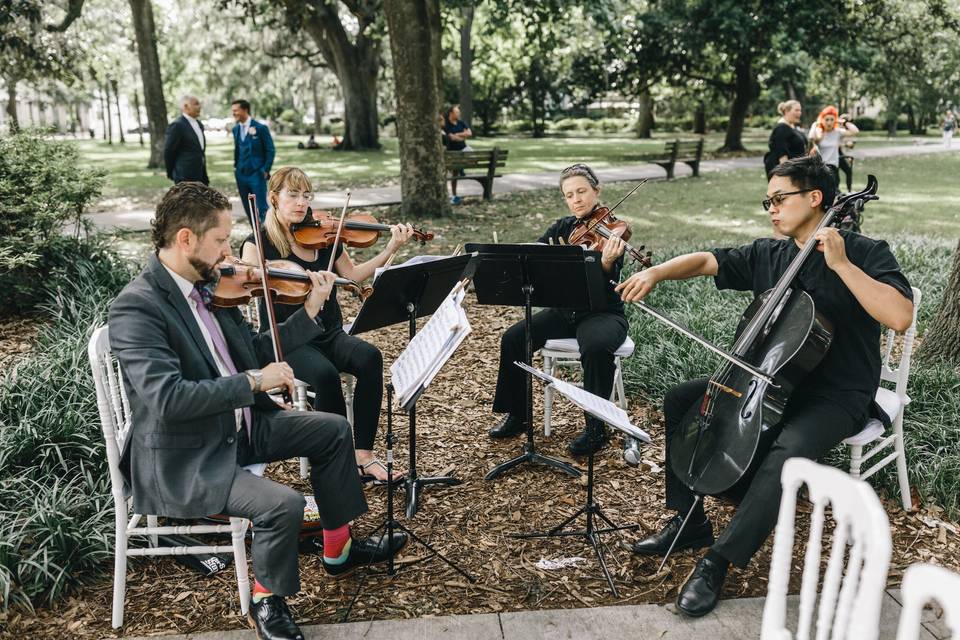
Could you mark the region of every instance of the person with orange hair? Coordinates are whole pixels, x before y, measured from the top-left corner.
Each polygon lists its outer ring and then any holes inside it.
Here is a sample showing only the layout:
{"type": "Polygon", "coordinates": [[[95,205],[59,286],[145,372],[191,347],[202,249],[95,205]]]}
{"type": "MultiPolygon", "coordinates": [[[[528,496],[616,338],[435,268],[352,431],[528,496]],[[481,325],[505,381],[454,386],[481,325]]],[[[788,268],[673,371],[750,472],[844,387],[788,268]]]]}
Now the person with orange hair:
{"type": "Polygon", "coordinates": [[[838,114],[837,108],[831,105],[824,108],[820,113],[817,120],[810,128],[808,138],[814,146],[814,150],[819,154],[832,173],[838,188],[840,183],[839,174],[840,151],[844,138],[858,134],[859,130],[853,123],[848,121],[846,114],[838,114]]]}

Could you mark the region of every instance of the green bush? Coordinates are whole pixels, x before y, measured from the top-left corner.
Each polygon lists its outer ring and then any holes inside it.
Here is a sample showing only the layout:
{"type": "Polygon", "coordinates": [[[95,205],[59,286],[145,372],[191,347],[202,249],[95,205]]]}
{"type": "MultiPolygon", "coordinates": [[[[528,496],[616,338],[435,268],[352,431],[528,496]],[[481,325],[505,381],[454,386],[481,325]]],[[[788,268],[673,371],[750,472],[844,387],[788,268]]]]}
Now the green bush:
{"type": "Polygon", "coordinates": [[[510,133],[525,132],[529,132],[533,131],[533,122],[529,119],[518,119],[506,122],[503,126],[504,130],[510,133]]]}
{"type": "Polygon", "coordinates": [[[99,422],[94,387],[85,351],[92,329],[105,322],[109,302],[133,274],[129,266],[108,255],[101,244],[80,245],[99,247],[93,260],[76,255],[71,277],[57,280],[56,287],[47,291],[48,302],[41,307],[51,321],[39,334],[33,355],[4,376],[0,390],[0,596],[4,606],[14,601],[30,607],[31,601],[54,601],[81,578],[85,571],[98,567],[110,554],[113,517],[106,457],[99,422]],[[112,272],[103,268],[109,262],[112,272]]]}
{"type": "MultiPolygon", "coordinates": [[[[906,453],[911,486],[916,488],[925,501],[934,501],[946,509],[952,518],[960,514],[960,450],[955,446],[960,436],[960,372],[947,366],[927,366],[913,359],[908,391],[912,401],[905,413],[904,425],[906,453]]],[[[701,346],[668,328],[635,307],[628,306],[629,333],[637,346],[633,356],[623,361],[623,372],[629,395],[637,393],[658,404],[668,389],[685,380],[711,374],[722,361],[701,346]]],[[[710,278],[696,278],[688,281],[662,283],[647,299],[648,303],[686,325],[718,346],[729,348],[741,314],[751,299],[750,293],[718,292],[710,278]]],[[[892,246],[912,284],[923,292],[918,321],[920,336],[939,304],[945,284],[943,274],[949,272],[952,250],[915,242],[892,246]]],[[[898,495],[895,470],[892,465],[877,473],[875,486],[893,496],[898,495]]],[[[848,464],[847,449],[838,447],[826,457],[826,462],[844,467],[848,464]]],[[[683,247],[664,250],[657,261],[665,261],[668,257],[704,247],[683,247]]]]}
{"type": "Polygon", "coordinates": [[[80,244],[81,231],[87,231],[82,215],[89,204],[99,197],[104,181],[104,171],[82,168],[77,148],[72,143],[51,140],[34,131],[24,131],[0,140],[0,313],[5,313],[14,308],[29,309],[43,301],[45,287],[50,281],[50,268],[66,266],[73,248],[80,244]],[[72,224],[76,231],[73,240],[65,240],[63,233],[72,224]]]}

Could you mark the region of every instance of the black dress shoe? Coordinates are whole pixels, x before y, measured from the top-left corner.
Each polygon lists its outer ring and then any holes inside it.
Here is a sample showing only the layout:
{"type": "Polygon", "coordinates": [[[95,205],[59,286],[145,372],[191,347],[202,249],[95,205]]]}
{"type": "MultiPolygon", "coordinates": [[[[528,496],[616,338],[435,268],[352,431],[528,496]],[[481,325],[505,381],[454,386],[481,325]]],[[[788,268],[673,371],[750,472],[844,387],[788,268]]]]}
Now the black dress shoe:
{"type": "Polygon", "coordinates": [[[489,436],[493,438],[504,438],[513,436],[521,433],[526,430],[526,425],[524,420],[509,413],[502,421],[489,430],[489,436]]]}
{"type": "Polygon", "coordinates": [[[716,607],[727,572],[728,564],[724,562],[718,563],[704,556],[698,563],[690,577],[680,590],[677,601],[677,606],[680,611],[690,617],[700,617],[710,612],[716,607]]]}
{"type": "Polygon", "coordinates": [[[577,456],[589,455],[591,452],[596,453],[605,447],[609,442],[609,437],[606,426],[602,424],[600,425],[588,425],[577,437],[572,440],[568,446],[568,450],[572,455],[577,456]]]}
{"type": "MultiPolygon", "coordinates": [[[[658,532],[634,544],[632,548],[633,552],[640,555],[655,555],[662,556],[666,554],[678,532],[683,521],[683,516],[678,514],[673,518],[658,532]]],[[[712,526],[709,520],[705,518],[699,523],[693,522],[697,517],[696,513],[687,524],[673,549],[675,551],[698,548],[712,545],[714,541],[712,526]]]]}
{"type": "Polygon", "coordinates": [[[348,575],[360,566],[383,563],[402,549],[408,541],[407,534],[403,532],[395,532],[389,542],[386,534],[376,537],[361,539],[354,538],[351,542],[351,546],[346,560],[340,564],[330,564],[324,559],[323,566],[328,575],[339,578],[348,575]]]}
{"type": "Polygon", "coordinates": [[[304,636],[295,622],[285,601],[281,596],[272,595],[262,599],[258,602],[251,601],[248,617],[251,626],[256,630],[257,636],[260,640],[304,640],[304,636]]]}

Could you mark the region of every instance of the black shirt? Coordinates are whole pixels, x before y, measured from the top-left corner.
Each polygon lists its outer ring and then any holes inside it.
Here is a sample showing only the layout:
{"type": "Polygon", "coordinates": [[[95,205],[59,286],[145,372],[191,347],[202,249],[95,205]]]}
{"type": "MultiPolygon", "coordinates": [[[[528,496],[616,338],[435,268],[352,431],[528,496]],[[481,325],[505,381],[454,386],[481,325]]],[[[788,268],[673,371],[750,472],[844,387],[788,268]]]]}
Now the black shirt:
{"type": "MultiPolygon", "coordinates": [[[[559,245],[563,239],[562,244],[568,244],[569,237],[575,228],[581,223],[576,216],[570,215],[558,219],[541,235],[537,242],[545,244],[552,244],[559,245]]],[[[614,285],[608,281],[619,282],[624,260],[622,254],[615,262],[610,273],[604,273],[607,277],[607,301],[608,305],[605,311],[623,314],[624,307],[621,298],[614,290],[614,285]]]]}
{"type": "Polygon", "coordinates": [[[781,121],[774,127],[769,138],[769,151],[764,157],[765,168],[768,178],[773,170],[780,164],[780,158],[785,155],[790,159],[803,156],[806,151],[806,137],[799,129],[781,121]]]}
{"type": "Polygon", "coordinates": [[[445,134],[444,141],[447,149],[453,151],[462,151],[467,145],[466,140],[454,140],[449,137],[450,134],[459,134],[470,127],[464,120],[458,120],[457,123],[451,123],[446,120],[443,129],[445,134]]]}
{"type": "MultiPolygon", "coordinates": [[[[317,250],[317,256],[315,260],[311,261],[304,260],[292,252],[285,258],[281,258],[277,250],[270,241],[264,228],[261,232],[264,244],[264,256],[266,260],[286,259],[296,263],[309,271],[322,271],[327,269],[330,256],[330,248],[317,250]]],[[[338,329],[342,326],[342,314],[337,299],[337,290],[335,286],[318,317],[325,333],[338,329]]],[[[283,322],[297,311],[302,305],[277,304],[274,306],[277,322],[283,322]]],[[[263,319],[267,318],[264,299],[260,299],[259,303],[260,315],[263,319]]],[[[255,246],[255,239],[252,233],[243,241],[255,246]]],[[[343,245],[339,243],[336,256],[338,260],[343,251],[343,245]]],[[[266,323],[261,323],[261,331],[270,330],[266,323]]]]}
{"type": "MultiPolygon", "coordinates": [[[[833,339],[825,357],[802,384],[805,393],[849,400],[849,392],[864,392],[871,400],[879,384],[881,361],[879,345],[881,325],[868,314],[836,273],[827,266],[822,252],[815,250],[807,259],[794,281],[794,285],[812,296],[817,310],[833,323],[833,339]]],[[[792,239],[780,240],[765,238],[741,247],[712,250],[720,266],[715,281],[717,288],[752,291],[756,296],[774,287],[800,249],[792,239]]],[[[873,279],[891,285],[912,301],[912,291],[887,243],[851,232],[841,231],[849,260],[873,279]]]]}

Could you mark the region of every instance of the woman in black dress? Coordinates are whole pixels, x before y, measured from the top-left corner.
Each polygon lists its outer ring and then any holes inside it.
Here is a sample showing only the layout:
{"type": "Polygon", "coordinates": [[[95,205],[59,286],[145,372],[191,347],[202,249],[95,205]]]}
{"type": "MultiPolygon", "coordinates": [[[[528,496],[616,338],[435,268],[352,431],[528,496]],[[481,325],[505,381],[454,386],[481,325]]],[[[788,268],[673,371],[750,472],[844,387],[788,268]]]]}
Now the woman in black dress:
{"type": "Polygon", "coordinates": [[[778,104],[778,110],[781,116],[771,133],[769,140],[769,150],[764,157],[764,162],[768,180],[773,170],[785,160],[802,156],[806,154],[807,139],[799,126],[802,115],[802,106],[797,100],[789,100],[778,104]]]}
{"type": "MultiPolygon", "coordinates": [[[[342,317],[335,290],[316,318],[323,328],[323,333],[308,344],[284,355],[297,378],[308,383],[316,392],[314,405],[317,410],[346,415],[346,409],[340,378],[341,371],[356,377],[353,406],[356,461],[362,475],[368,479],[387,480],[385,465],[376,458],[373,448],[381,410],[383,390],[383,359],[379,350],[365,341],[347,334],[342,327],[342,317]]],[[[302,220],[312,199],[312,186],[304,171],[294,167],[283,167],[272,174],[268,184],[268,210],[262,230],[265,259],[289,259],[312,271],[327,271],[331,249],[306,249],[296,243],[290,231],[291,225],[302,220]]],[[[333,270],[339,276],[361,282],[372,276],[376,268],[385,265],[393,253],[410,239],[412,228],[408,225],[392,225],[390,238],[380,254],[361,264],[355,264],[341,245],[337,247],[333,270]]],[[[257,253],[253,234],[243,242],[242,257],[245,262],[257,263],[257,253]]],[[[277,321],[282,321],[298,309],[298,305],[275,305],[277,321]]],[[[394,478],[402,477],[402,472],[395,471],[394,478]]],[[[265,317],[261,300],[261,317],[265,317]]]]}

